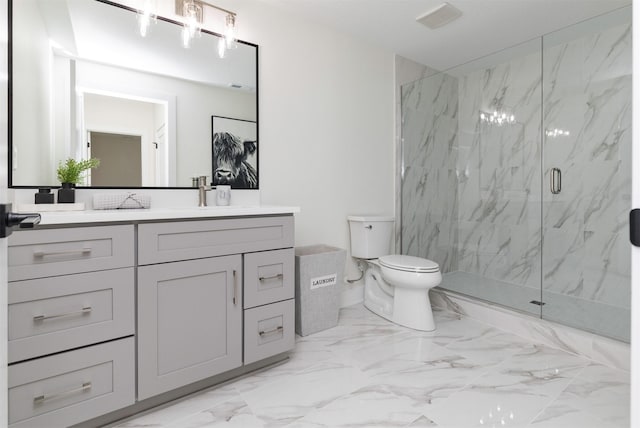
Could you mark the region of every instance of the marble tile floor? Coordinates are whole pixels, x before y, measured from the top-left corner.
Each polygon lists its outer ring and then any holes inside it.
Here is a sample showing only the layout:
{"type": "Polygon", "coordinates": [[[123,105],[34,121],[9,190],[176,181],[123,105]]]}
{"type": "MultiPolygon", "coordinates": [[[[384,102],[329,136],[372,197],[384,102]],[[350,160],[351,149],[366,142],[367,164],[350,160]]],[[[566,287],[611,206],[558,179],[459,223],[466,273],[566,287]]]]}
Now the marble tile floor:
{"type": "Polygon", "coordinates": [[[471,319],[441,309],[434,312],[438,329],[433,332],[420,332],[397,326],[371,313],[360,304],[341,310],[338,327],[304,337],[298,337],[295,349],[286,363],[257,372],[121,422],[117,428],[150,427],[167,428],[232,427],[250,428],[255,427],[430,427],[453,428],[472,427],[603,428],[629,427],[630,386],[629,373],[607,367],[572,354],[535,343],[471,319]]]}

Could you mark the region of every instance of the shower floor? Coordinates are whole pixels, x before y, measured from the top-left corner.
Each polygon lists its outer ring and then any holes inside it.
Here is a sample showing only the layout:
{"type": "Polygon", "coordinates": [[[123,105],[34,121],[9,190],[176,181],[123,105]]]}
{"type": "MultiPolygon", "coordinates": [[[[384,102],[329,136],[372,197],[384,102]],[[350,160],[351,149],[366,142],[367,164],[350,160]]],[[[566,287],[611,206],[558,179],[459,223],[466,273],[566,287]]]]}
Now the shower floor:
{"type": "Polygon", "coordinates": [[[630,325],[631,313],[630,308],[619,307],[566,295],[547,291],[541,296],[541,289],[522,286],[461,271],[444,274],[440,288],[470,296],[484,301],[501,305],[506,307],[538,316],[542,315],[542,318],[626,342],[630,341],[630,325]],[[530,301],[544,301],[542,308],[530,301]]]}

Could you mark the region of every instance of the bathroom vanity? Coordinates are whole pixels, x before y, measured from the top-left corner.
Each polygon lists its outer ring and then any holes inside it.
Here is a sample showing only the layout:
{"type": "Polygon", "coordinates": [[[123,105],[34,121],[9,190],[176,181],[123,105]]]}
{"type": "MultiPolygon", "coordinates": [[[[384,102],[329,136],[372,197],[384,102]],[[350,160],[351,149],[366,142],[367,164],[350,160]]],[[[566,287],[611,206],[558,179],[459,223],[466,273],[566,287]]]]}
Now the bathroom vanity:
{"type": "Polygon", "coordinates": [[[101,423],[114,420],[283,359],[294,346],[294,208],[262,207],[215,208],[201,209],[63,213],[44,215],[39,229],[13,232],[9,240],[9,315],[8,370],[9,422],[11,427],[64,426],[78,424],[101,417],[101,423]]]}

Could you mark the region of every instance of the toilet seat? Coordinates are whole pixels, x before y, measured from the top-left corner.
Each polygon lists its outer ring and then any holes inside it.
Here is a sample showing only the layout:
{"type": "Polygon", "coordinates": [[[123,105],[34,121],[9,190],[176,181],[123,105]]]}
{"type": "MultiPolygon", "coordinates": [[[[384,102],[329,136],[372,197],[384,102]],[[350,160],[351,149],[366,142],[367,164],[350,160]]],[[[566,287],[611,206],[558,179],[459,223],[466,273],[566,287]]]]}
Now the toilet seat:
{"type": "Polygon", "coordinates": [[[378,261],[381,266],[391,269],[415,273],[432,273],[439,272],[439,266],[437,263],[430,260],[418,257],[403,255],[387,255],[379,258],[378,261]]]}

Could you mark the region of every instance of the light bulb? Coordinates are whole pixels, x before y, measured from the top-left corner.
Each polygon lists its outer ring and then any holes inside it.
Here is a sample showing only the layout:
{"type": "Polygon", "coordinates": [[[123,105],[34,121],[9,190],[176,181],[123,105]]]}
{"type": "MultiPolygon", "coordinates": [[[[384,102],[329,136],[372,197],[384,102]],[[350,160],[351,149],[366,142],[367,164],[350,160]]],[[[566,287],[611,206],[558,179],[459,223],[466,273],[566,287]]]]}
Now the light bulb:
{"type": "Polygon", "coordinates": [[[148,33],[151,22],[156,22],[156,14],[155,0],[145,0],[142,10],[138,14],[137,18],[138,20],[138,24],[139,32],[142,37],[145,37],[148,33]]]}
{"type": "Polygon", "coordinates": [[[218,51],[218,55],[220,59],[224,58],[226,51],[226,41],[224,38],[220,37],[218,41],[218,47],[217,45],[218,51]]]}
{"type": "Polygon", "coordinates": [[[237,46],[236,41],[236,37],[235,32],[236,34],[235,21],[235,16],[231,14],[226,15],[225,35],[226,49],[233,49],[237,46]]]}
{"type": "Polygon", "coordinates": [[[190,30],[186,27],[183,27],[182,32],[182,37],[183,47],[185,48],[189,48],[190,46],[191,37],[189,31],[190,30]]]}

